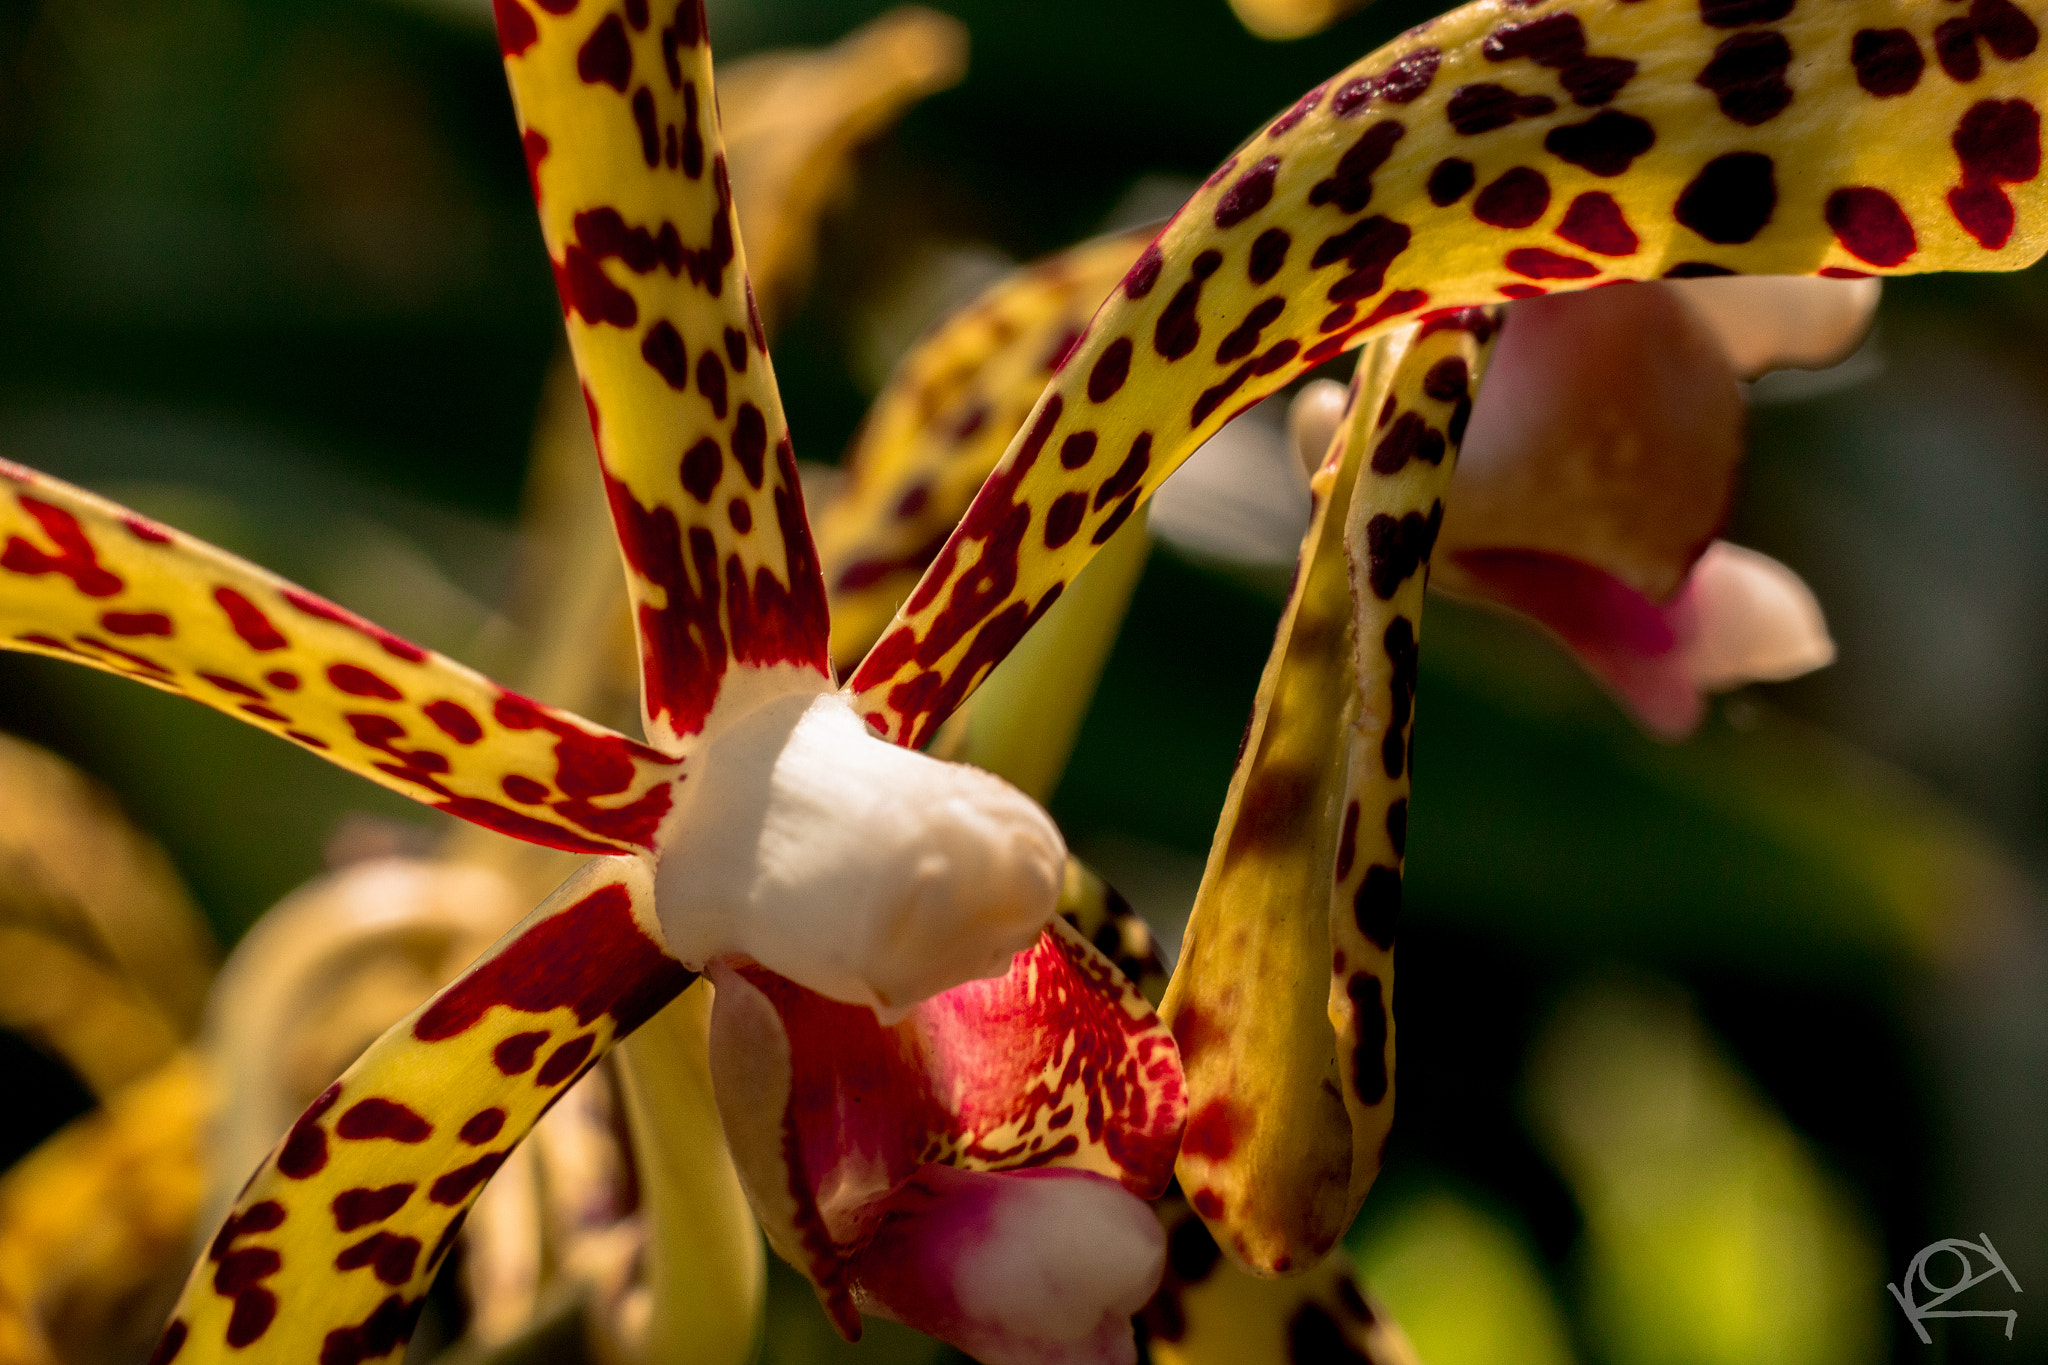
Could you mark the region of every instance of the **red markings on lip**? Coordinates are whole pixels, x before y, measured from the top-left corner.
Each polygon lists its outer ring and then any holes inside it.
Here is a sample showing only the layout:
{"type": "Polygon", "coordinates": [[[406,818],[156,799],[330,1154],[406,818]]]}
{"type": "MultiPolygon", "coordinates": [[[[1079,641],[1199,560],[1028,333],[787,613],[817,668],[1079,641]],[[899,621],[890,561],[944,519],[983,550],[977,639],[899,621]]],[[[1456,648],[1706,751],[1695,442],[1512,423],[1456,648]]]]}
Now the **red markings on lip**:
{"type": "Polygon", "coordinates": [[[112,596],[124,590],[124,580],[100,564],[96,552],[76,517],[65,510],[24,493],[16,495],[20,506],[34,518],[56,549],[52,554],[19,537],[10,535],[0,555],[0,567],[27,577],[55,573],[68,577],[80,593],[97,599],[112,596]]]}
{"type": "Polygon", "coordinates": [[[433,1042],[455,1037],[475,1026],[494,1005],[534,1014],[567,1008],[586,1026],[604,1013],[614,1017],[616,1038],[637,1027],[694,980],[695,975],[662,950],[637,924],[626,887],[614,884],[603,886],[561,912],[542,919],[441,993],[416,1019],[412,1032],[420,1041],[433,1042]]]}

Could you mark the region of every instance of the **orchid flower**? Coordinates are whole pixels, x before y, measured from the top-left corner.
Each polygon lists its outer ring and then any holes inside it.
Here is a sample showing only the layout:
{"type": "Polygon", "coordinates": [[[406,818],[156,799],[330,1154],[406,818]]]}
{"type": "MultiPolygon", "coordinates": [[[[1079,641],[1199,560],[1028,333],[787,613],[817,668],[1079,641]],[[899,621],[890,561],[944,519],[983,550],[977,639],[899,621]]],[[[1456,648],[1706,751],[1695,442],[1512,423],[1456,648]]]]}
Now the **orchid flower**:
{"type": "Polygon", "coordinates": [[[1268,1275],[1314,1264],[1348,1223],[1376,1170],[1393,1100],[1391,970],[1399,907],[1421,589],[1501,302],[1643,278],[2014,269],[2043,251],[2038,100],[2048,95],[2036,15],[2002,2],[1964,19],[1924,0],[1651,0],[1609,7],[1555,0],[1525,7],[1475,3],[1422,26],[1311,91],[1228,159],[1168,225],[1093,321],[931,569],[850,683],[860,709],[881,732],[920,744],[1174,468],[1231,416],[1341,351],[1372,342],[1345,435],[1318,473],[1326,482],[1166,1007],[1181,1045],[1193,1105],[1179,1173],[1192,1205],[1240,1262],[1268,1275]]]}
{"type": "MultiPolygon", "coordinates": [[[[1732,277],[1653,282],[1534,300],[1510,309],[1447,501],[1431,588],[1522,614],[1548,629],[1654,733],[1675,738],[1695,728],[1704,711],[1703,693],[1797,676],[1830,662],[1834,653],[1818,603],[1796,573],[1759,553],[1714,539],[1730,507],[1746,436],[1739,381],[1785,365],[1826,366],[1846,355],[1867,331],[1877,299],[1877,280],[1732,277]]],[[[1340,386],[1319,380],[1297,398],[1289,420],[1305,463],[1320,461],[1344,403],[1340,386]]]]}
{"type": "Polygon", "coordinates": [[[711,1035],[723,1117],[736,1151],[776,1169],[750,1191],[777,1248],[802,1259],[842,1327],[856,1331],[855,1302],[907,1318],[992,1360],[1128,1355],[1129,1321],[1160,1273],[1161,1234],[1142,1201],[1164,1187],[1184,1112],[1172,1039],[1108,962],[1051,916],[1064,872],[1064,846],[1041,810],[996,778],[886,744],[831,685],[825,594],[734,223],[700,10],[537,13],[505,0],[499,32],[629,577],[642,649],[644,744],[524,697],[203,544],[71,487],[9,465],[0,615],[10,644],[122,673],[254,722],[365,776],[490,829],[595,857],[466,974],[378,1041],[302,1115],[243,1191],[189,1282],[157,1352],[159,1361],[245,1351],[359,1361],[395,1352],[475,1192],[571,1080],[707,969],[721,984],[711,1035]]]}

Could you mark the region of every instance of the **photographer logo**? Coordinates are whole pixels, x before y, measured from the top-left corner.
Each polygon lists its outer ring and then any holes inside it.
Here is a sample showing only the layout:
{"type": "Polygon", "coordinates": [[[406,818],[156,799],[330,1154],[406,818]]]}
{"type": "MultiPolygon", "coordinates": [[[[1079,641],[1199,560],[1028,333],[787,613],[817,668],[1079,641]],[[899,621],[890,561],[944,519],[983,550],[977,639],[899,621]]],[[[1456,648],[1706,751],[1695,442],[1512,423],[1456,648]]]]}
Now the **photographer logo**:
{"type": "Polygon", "coordinates": [[[1925,1319],[1986,1317],[2005,1319],[2005,1338],[2012,1339],[2017,1317],[2017,1309],[1947,1308],[1947,1303],[1987,1280],[2001,1276],[2016,1294],[2023,1290],[1985,1234],[1978,1243],[1958,1238],[1944,1239],[1921,1249],[1912,1259],[1900,1284],[1886,1284],[1924,1344],[1933,1344],[1925,1319]]]}

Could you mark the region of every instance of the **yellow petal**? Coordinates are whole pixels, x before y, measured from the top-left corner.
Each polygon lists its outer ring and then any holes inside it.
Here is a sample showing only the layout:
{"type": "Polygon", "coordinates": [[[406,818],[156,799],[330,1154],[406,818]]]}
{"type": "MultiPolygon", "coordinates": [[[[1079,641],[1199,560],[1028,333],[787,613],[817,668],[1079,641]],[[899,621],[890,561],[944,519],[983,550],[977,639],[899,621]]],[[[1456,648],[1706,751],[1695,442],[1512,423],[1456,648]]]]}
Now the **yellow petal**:
{"type": "Polygon", "coordinates": [[[1348,1257],[1340,1247],[1309,1272],[1282,1280],[1261,1279],[1247,1274],[1223,1256],[1207,1229],[1175,1191],[1154,1204],[1168,1237],[1168,1270],[1160,1289],[1139,1318],[1154,1365],[1249,1365],[1253,1362],[1344,1361],[1360,1365],[1420,1365],[1404,1333],[1362,1289],[1348,1257]]]}
{"type": "Polygon", "coordinates": [[[1921,45],[1947,12],[1937,0],[1856,0],[1792,8],[1772,31],[1733,35],[1747,9],[1692,0],[1568,1],[1523,9],[1471,3],[1405,35],[1316,89],[1250,140],[1192,197],[1096,318],[903,612],[852,677],[863,711],[890,735],[922,743],[1149,492],[1224,421],[1325,359],[1418,313],[1635,279],[1727,272],[1786,274],[2018,269],[2048,248],[2036,105],[2046,54],[1990,57],[1967,85],[1933,71],[1897,95],[1864,90],[1850,52],[1856,31],[1902,27],[1921,45]],[[1799,88],[1729,80],[1731,70],[1776,57],[1778,40],[1799,88]]]}
{"type": "Polygon", "coordinates": [[[645,732],[672,752],[705,728],[722,701],[732,715],[785,692],[818,692],[829,685],[825,599],[779,397],[738,234],[701,9],[693,0],[654,18],[645,7],[616,11],[584,6],[561,13],[505,0],[495,10],[530,173],[629,579],[640,643],[645,732]]]}
{"type": "Polygon", "coordinates": [[[336,764],[428,805],[533,842],[590,853],[650,847],[669,802],[675,760],[623,736],[509,692],[452,660],[418,647],[233,556],[59,481],[0,463],[0,646],[61,657],[180,694],[291,740],[336,764]]]}
{"type": "Polygon", "coordinates": [[[1073,341],[1144,245],[1145,233],[1125,233],[1079,246],[1011,274],[943,322],[906,354],[871,407],[847,460],[845,484],[818,516],[818,540],[831,591],[834,660],[848,668],[872,645],[1011,441],[1073,341]]]}

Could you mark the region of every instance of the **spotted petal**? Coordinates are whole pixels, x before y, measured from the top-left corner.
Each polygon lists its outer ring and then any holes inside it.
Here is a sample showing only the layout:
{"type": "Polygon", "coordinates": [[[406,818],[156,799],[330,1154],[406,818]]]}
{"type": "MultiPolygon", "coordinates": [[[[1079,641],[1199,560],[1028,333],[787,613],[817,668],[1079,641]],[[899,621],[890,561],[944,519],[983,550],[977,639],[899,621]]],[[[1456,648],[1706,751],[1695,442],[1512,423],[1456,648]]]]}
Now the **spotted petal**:
{"type": "Polygon", "coordinates": [[[1033,405],[1098,306],[1145,246],[1148,234],[1133,231],[1082,244],[1009,275],[936,327],[904,357],[873,404],[847,460],[846,482],[818,516],[818,541],[831,591],[833,660],[850,668],[879,636],[1033,409],[1033,405]]]}
{"type": "Polygon", "coordinates": [[[644,716],[649,738],[672,750],[705,729],[721,700],[735,713],[783,692],[817,692],[829,685],[826,603],[780,400],[745,270],[719,127],[701,0],[617,8],[499,1],[496,20],[535,192],[629,579],[640,643],[644,716]]]}
{"type": "Polygon", "coordinates": [[[695,978],[663,949],[652,919],[650,875],[638,859],[592,860],[470,970],[385,1035],[307,1109],[244,1189],[187,1283],[154,1359],[162,1365],[182,1356],[205,1361],[262,1347],[263,1357],[350,1365],[390,1356],[408,1339],[429,1285],[478,1191],[551,1103],[619,1039],[655,1013],[695,978]]]}
{"type": "Polygon", "coordinates": [[[1417,313],[1633,279],[1730,273],[1797,274],[2016,269],[2045,248],[2037,100],[2043,66],[2036,13],[2001,0],[1990,28],[1955,37],[1952,9],[1933,0],[1859,0],[1794,6],[1790,0],[1647,0],[1621,6],[1566,0],[1519,9],[1481,0],[1410,32],[1306,95],[1228,160],[1181,210],[1102,310],[905,609],[851,680],[873,724],[921,743],[1168,473],[1230,416],[1313,366],[1417,313]]]}
{"type": "Polygon", "coordinates": [[[1393,1100],[1392,952],[1398,915],[1421,592],[1477,376],[1496,322],[1477,309],[1374,344],[1362,363],[1352,406],[1312,484],[1316,506],[1176,969],[1163,1008],[1183,1052],[1192,1113],[1178,1171],[1192,1205],[1239,1264],[1263,1276],[1302,1270],[1319,1263],[1350,1222],[1377,1172],[1393,1100]]]}
{"type": "MultiPolygon", "coordinates": [[[[1015,1242],[1009,1214],[1036,1219],[1051,1207],[987,1184],[1002,1173],[1055,1171],[1087,1180],[1047,1196],[1053,1205],[1084,1207],[1111,1226],[1133,1227],[1118,1210],[1164,1189],[1180,1137],[1185,1101],[1172,1040],[1144,1000],[1112,964],[1063,922],[1057,920],[1000,980],[972,982],[926,1001],[893,1029],[880,1025],[871,1012],[827,1000],[746,963],[714,964],[713,1070],[728,1136],[750,1196],[775,1249],[808,1273],[842,1332],[858,1335],[857,1304],[888,1313],[994,1360],[1025,1359],[996,1340],[1031,1334],[1029,1318],[1000,1305],[1000,1282],[952,1283],[950,1305],[921,1298],[900,1272],[902,1257],[930,1255],[933,1245],[903,1225],[919,1224],[958,1253],[1024,1259],[1008,1269],[1028,1276],[1058,1274],[1054,1256],[1029,1235],[1015,1242]],[[986,1314],[962,1305],[960,1293],[984,1305],[986,1314]]],[[[1127,1318],[1150,1294],[1158,1269],[1138,1262],[1070,1287],[1083,1300],[1043,1332],[1092,1339],[1102,1315],[1144,1282],[1121,1312],[1127,1318]]]]}
{"type": "Polygon", "coordinates": [[[427,651],[233,556],[59,481],[0,463],[0,646],[68,659],[189,697],[282,737],[415,800],[529,842],[582,852],[618,852],[651,847],[670,802],[676,761],[623,736],[511,692],[444,656],[427,651]]]}

